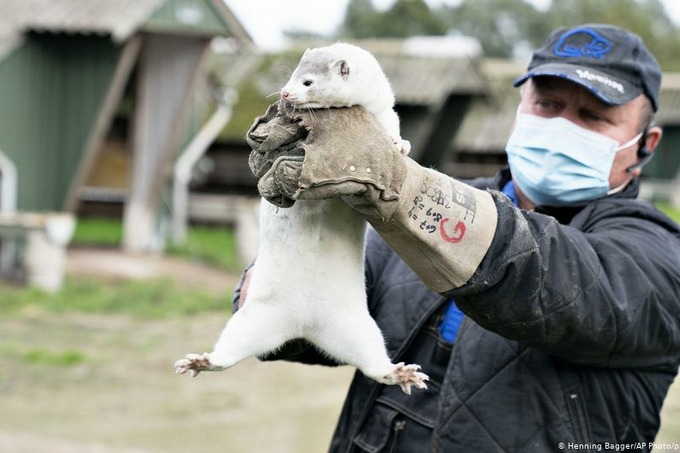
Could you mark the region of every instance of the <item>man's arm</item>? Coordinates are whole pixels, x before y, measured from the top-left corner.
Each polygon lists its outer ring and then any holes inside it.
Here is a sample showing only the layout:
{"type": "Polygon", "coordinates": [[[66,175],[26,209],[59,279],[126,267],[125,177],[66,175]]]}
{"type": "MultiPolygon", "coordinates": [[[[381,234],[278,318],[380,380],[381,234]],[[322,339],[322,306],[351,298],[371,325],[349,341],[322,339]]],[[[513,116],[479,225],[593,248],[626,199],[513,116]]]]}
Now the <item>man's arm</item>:
{"type": "Polygon", "coordinates": [[[500,227],[486,257],[466,285],[449,293],[464,312],[485,328],[528,345],[582,364],[611,367],[666,367],[680,350],[680,305],[676,300],[680,290],[680,250],[677,227],[644,203],[631,200],[603,200],[586,207],[572,222],[572,226],[561,225],[554,218],[536,213],[521,211],[498,196],[500,227]]]}

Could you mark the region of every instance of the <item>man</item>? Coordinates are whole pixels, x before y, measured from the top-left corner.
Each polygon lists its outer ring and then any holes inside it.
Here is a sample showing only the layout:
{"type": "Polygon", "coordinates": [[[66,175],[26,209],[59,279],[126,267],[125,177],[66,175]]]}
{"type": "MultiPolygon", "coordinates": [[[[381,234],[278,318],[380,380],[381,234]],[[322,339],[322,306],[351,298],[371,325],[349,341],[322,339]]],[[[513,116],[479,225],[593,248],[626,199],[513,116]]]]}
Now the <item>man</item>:
{"type": "MultiPolygon", "coordinates": [[[[533,57],[526,74],[517,80],[521,96],[515,126],[507,146],[509,168],[493,178],[462,182],[421,166],[407,158],[394,159],[395,150],[389,146],[365,149],[366,135],[382,134],[373,125],[357,124],[334,131],[332,112],[312,124],[305,142],[305,160],[280,158],[260,182],[280,190],[270,198],[302,199],[341,196],[370,222],[366,266],[369,306],[384,334],[390,354],[396,362],[419,363],[430,377],[429,389],[406,396],[396,386],[382,386],[358,373],[353,380],[330,448],[335,452],[545,452],[622,447],[634,451],[649,451],[660,425],[659,412],[680,364],[680,228],[646,202],[637,200],[640,171],[661,139],[661,130],[651,122],[657,108],[661,75],[659,65],[635,34],[609,25],[592,24],[554,32],[533,57]],[[390,169],[344,175],[343,160],[361,165],[365,155],[390,164],[390,169]],[[345,148],[327,150],[317,137],[335,135],[345,148]],[[384,196],[386,189],[395,187],[398,198],[384,196]]],[[[273,357],[315,363],[328,362],[308,344],[297,342],[273,357]]],[[[235,304],[243,303],[237,290],[235,304]]]]}

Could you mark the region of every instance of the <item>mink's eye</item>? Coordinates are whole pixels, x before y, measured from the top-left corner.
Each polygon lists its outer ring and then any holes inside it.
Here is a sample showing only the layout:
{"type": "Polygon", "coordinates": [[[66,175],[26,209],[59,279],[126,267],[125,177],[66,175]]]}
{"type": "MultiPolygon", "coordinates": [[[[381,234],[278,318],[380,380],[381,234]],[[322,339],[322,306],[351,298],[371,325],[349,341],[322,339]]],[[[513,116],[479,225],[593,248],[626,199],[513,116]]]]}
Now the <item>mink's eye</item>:
{"type": "Polygon", "coordinates": [[[311,82],[313,81],[308,79],[303,82],[303,85],[307,87],[311,86],[313,82],[311,82]]]}

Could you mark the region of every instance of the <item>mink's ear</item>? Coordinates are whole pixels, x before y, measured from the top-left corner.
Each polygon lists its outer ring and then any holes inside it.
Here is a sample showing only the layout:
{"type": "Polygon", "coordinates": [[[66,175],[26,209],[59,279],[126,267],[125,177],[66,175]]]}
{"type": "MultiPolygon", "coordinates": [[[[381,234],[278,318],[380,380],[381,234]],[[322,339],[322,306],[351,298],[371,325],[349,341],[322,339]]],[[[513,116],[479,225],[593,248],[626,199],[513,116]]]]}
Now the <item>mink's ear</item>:
{"type": "Polygon", "coordinates": [[[348,62],[345,60],[336,60],[331,66],[334,72],[341,76],[343,79],[347,79],[349,75],[350,71],[350,67],[348,62]]]}

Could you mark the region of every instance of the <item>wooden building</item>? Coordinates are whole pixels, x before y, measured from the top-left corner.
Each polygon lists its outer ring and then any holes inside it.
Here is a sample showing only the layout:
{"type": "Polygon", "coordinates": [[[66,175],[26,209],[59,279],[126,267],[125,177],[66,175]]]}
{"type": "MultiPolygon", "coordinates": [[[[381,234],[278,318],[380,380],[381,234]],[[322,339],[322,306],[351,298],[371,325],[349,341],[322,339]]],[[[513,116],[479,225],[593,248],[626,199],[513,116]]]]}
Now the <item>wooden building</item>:
{"type": "Polygon", "coordinates": [[[16,208],[22,211],[76,211],[83,198],[121,197],[125,204],[125,245],[131,250],[146,250],[155,242],[161,193],[167,178],[166,167],[174,156],[186,132],[187,108],[194,94],[197,77],[203,69],[210,41],[216,36],[229,36],[248,43],[251,39],[221,0],[3,0],[0,4],[0,104],[0,152],[17,171],[16,208]],[[88,191],[87,183],[101,154],[113,142],[130,157],[118,167],[126,174],[88,191]]]}

